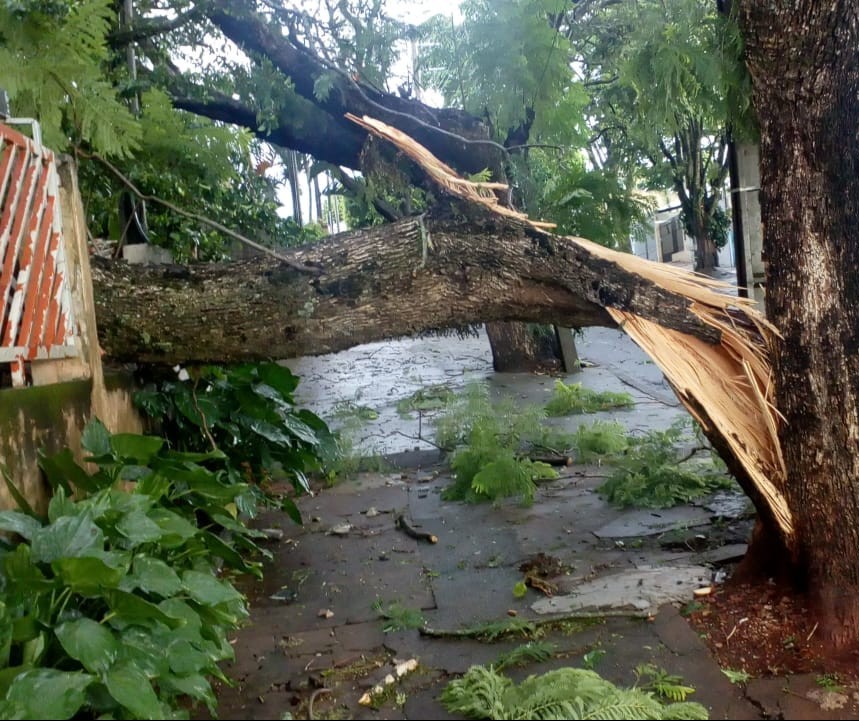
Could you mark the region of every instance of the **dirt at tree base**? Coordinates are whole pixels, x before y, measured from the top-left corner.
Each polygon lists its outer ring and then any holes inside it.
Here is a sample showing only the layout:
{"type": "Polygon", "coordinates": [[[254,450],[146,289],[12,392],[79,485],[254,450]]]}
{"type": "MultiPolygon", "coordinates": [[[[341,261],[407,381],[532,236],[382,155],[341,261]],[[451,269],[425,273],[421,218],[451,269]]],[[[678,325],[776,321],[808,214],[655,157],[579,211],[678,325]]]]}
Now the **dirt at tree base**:
{"type": "Polygon", "coordinates": [[[835,655],[822,636],[818,617],[810,611],[805,597],[780,585],[757,586],[728,584],[690,607],[696,609],[688,614],[689,622],[707,644],[723,669],[744,671],[754,677],[777,676],[812,673],[831,680],[834,684],[854,686],[859,679],[859,646],[835,655]]]}

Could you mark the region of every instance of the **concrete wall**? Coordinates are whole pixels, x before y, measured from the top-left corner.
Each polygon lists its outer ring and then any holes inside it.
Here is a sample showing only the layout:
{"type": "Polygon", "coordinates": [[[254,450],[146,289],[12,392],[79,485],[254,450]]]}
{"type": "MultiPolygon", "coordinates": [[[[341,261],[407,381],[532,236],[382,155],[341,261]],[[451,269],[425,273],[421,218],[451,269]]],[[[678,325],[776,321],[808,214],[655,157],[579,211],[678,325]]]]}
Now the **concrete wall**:
{"type": "MultiPolygon", "coordinates": [[[[132,384],[129,376],[110,377],[98,392],[100,398],[94,399],[94,385],[92,379],[76,380],[26,388],[0,390],[0,462],[18,489],[22,491],[30,504],[42,511],[46,509],[49,496],[49,489],[38,467],[38,454],[40,450],[48,454],[56,453],[66,447],[71,448],[77,460],[82,463],[81,434],[86,424],[95,414],[114,432],[142,432],[141,420],[131,407],[132,384]],[[93,412],[93,406],[100,408],[98,415],[93,412]]],[[[6,484],[0,485],[0,509],[16,508],[16,504],[6,484]]]]}
{"type": "MultiPolygon", "coordinates": [[[[0,390],[0,465],[31,504],[40,509],[46,509],[49,490],[38,467],[38,453],[40,449],[50,454],[70,446],[78,460],[82,460],[80,441],[83,427],[95,415],[113,432],[142,432],[142,421],[132,405],[133,381],[129,374],[116,374],[105,377],[98,343],[86,231],[74,163],[66,158],[59,165],[61,186],[60,191],[67,270],[75,316],[79,357],[31,364],[32,387],[0,390]]],[[[16,505],[5,483],[0,483],[0,508],[12,508],[16,505]]]]}

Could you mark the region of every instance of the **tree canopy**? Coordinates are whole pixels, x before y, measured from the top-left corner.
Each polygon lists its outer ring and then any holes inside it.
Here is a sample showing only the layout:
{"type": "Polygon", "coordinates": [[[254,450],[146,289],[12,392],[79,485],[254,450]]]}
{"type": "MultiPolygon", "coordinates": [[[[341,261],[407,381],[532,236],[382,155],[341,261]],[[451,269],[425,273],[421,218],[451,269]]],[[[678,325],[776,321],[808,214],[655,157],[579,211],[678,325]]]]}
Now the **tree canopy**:
{"type": "MultiPolygon", "coordinates": [[[[485,173],[512,183],[514,204],[558,223],[561,229],[621,248],[650,209],[641,191],[648,187],[672,187],[679,193],[690,234],[703,228],[719,242],[726,228],[717,203],[726,172],[726,129],[742,91],[736,31],[704,0],[560,3],[555,0],[466,0],[459,23],[441,14],[416,27],[391,18],[382,0],[282,4],[176,0],[134,3],[134,18],[124,18],[119,3],[102,0],[33,1],[0,4],[0,85],[9,91],[16,114],[39,117],[47,144],[58,149],[75,148],[83,158],[104,157],[145,193],[223,220],[229,228],[250,229],[261,242],[283,246],[309,237],[277,215],[277,186],[289,182],[298,206],[298,174],[291,158],[265,148],[290,148],[313,159],[303,164],[308,177],[331,170],[338,190],[352,197],[355,219],[394,218],[421,209],[420,178],[398,164],[343,117],[346,111],[376,117],[402,129],[466,175],[485,173]],[[441,93],[446,107],[437,110],[418,100],[428,87],[441,93]],[[411,45],[415,63],[404,80],[394,72],[411,45]],[[665,80],[649,88],[654,71],[665,80]],[[344,176],[342,167],[363,173],[344,176]]],[[[217,257],[225,247],[219,234],[151,206],[148,214],[154,241],[177,249],[179,256],[217,257]]],[[[102,164],[84,163],[82,186],[94,233],[117,236],[122,222],[112,197],[128,186],[102,164]]]]}

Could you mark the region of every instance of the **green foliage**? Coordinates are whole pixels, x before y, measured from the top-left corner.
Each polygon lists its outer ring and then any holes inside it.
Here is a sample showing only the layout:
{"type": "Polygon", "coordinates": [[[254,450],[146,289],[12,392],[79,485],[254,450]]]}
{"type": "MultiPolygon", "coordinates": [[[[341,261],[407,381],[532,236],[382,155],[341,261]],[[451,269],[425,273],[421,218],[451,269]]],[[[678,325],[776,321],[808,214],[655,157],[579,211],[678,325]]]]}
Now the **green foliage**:
{"type": "Polygon", "coordinates": [[[461,444],[466,443],[475,429],[482,428],[488,429],[488,435],[494,435],[501,446],[514,447],[544,421],[546,414],[537,406],[521,406],[511,398],[507,397],[494,404],[490,401],[488,388],[485,384],[474,382],[468,384],[463,391],[450,399],[442,414],[435,421],[435,440],[440,447],[451,451],[461,444]]]}
{"type": "Polygon", "coordinates": [[[65,479],[59,470],[69,457],[44,467],[56,486],[45,520],[8,510],[0,516],[0,530],[15,532],[24,540],[16,544],[3,541],[0,559],[0,715],[4,718],[70,718],[79,714],[119,718],[181,718],[185,697],[204,702],[213,713],[216,702],[207,675],[226,680],[217,664],[234,656],[227,636],[248,616],[244,598],[229,582],[214,575],[213,558],[206,536],[212,533],[195,525],[193,515],[178,513],[167,488],[175,485],[164,471],[142,466],[160,452],[161,440],[137,436],[108,436],[98,424],[90,424],[85,442],[100,470],[90,477],[81,468],[69,466],[65,479]],[[80,500],[73,500],[65,490],[70,484],[89,492],[80,500]],[[121,490],[121,483],[130,476],[139,478],[132,491],[121,490]],[[135,457],[119,462],[118,450],[135,457]]]}
{"type": "Polygon", "coordinates": [[[360,442],[359,435],[369,421],[375,420],[379,415],[374,409],[349,401],[335,405],[331,423],[331,431],[320,445],[319,453],[326,478],[330,484],[362,472],[382,472],[390,468],[382,454],[370,448],[360,442]]]}
{"type": "Polygon", "coordinates": [[[718,204],[727,174],[727,127],[735,137],[752,137],[754,132],[750,109],[750,82],[744,66],[742,40],[735,19],[721,14],[710,0],[640,0],[636,2],[606,3],[593,8],[580,22],[571,24],[571,35],[582,77],[592,94],[588,110],[595,132],[588,153],[591,164],[623,180],[623,187],[631,188],[630,179],[654,189],[673,189],[681,199],[683,221],[692,237],[708,236],[718,245],[725,243],[727,226],[718,204]]]}
{"type": "Polygon", "coordinates": [[[150,512],[130,514],[117,524],[118,532],[130,539],[142,542],[155,541],[165,546],[183,546],[188,557],[217,559],[235,570],[261,575],[259,563],[248,560],[244,554],[268,555],[254,541],[263,535],[237,521],[240,514],[250,517],[256,509],[257,490],[247,483],[235,480],[226,457],[219,451],[200,453],[170,451],[161,438],[129,434],[110,435],[97,418],[88,424],[82,437],[83,448],[90,454],[86,459],[98,468],[90,474],[75,462],[69,450],[40,457],[40,466],[55,495],[51,508],[61,508],[75,492],[100,493],[126,482],[135,482],[135,494],[156,504],[150,512]],[[231,541],[221,536],[225,529],[233,535],[231,541]]]}
{"type": "Polygon", "coordinates": [[[652,664],[641,664],[636,667],[635,672],[637,679],[637,687],[643,690],[651,691],[661,698],[674,702],[684,702],[688,695],[694,693],[695,689],[689,686],[684,685],[682,677],[670,674],[664,669],[659,668],[652,664]]]}
{"type": "Polygon", "coordinates": [[[138,147],[141,136],[140,128],[126,106],[117,97],[117,91],[105,77],[102,66],[109,60],[105,39],[115,10],[109,0],[57,0],[53,2],[16,2],[5,0],[0,3],[0,87],[7,89],[16,117],[36,117],[41,123],[44,142],[54,150],[66,150],[70,144],[84,143],[104,154],[125,156],[138,147]]]}
{"type": "Polygon", "coordinates": [[[456,634],[461,637],[467,637],[490,643],[509,638],[524,638],[532,641],[538,639],[542,634],[542,630],[534,622],[519,618],[506,618],[501,620],[480,623],[461,630],[456,634]]]}
{"type": "Polygon", "coordinates": [[[550,642],[538,641],[530,641],[507,652],[500,654],[493,665],[493,667],[497,672],[509,667],[524,666],[533,663],[541,663],[549,660],[553,656],[557,649],[556,645],[550,642]]]}
{"type": "Polygon", "coordinates": [[[595,668],[606,655],[606,651],[603,649],[592,649],[583,655],[582,660],[583,666],[587,669],[594,670],[595,668]]]}
{"type": "MultiPolygon", "coordinates": [[[[223,125],[173,109],[167,95],[151,89],[142,95],[141,132],[141,151],[128,158],[117,160],[115,166],[145,194],[154,196],[197,214],[209,217],[229,228],[251,234],[253,239],[269,247],[285,247],[312,241],[322,234],[318,226],[299,227],[292,219],[278,217],[277,185],[254,167],[253,157],[262,154],[260,144],[245,130],[223,125]]],[[[154,244],[170,248],[177,260],[186,261],[190,259],[219,260],[227,256],[235,241],[216,230],[150,202],[146,214],[149,237],[154,244]]],[[[100,237],[119,239],[123,232],[119,212],[118,195],[126,189],[120,180],[95,161],[82,161],[80,168],[80,181],[89,227],[100,237]]]]}
{"type": "Polygon", "coordinates": [[[533,501],[536,480],[557,478],[557,474],[551,466],[522,457],[520,450],[523,439],[543,417],[539,408],[517,408],[512,399],[505,399],[495,406],[490,402],[486,385],[470,384],[463,394],[452,399],[447,410],[436,422],[436,441],[442,448],[454,448],[458,445],[465,444],[453,452],[451,463],[455,482],[444,491],[444,498],[451,500],[466,500],[472,502],[518,496],[525,505],[533,501]]]}
{"type": "Polygon", "coordinates": [[[722,673],[727,677],[732,684],[745,684],[752,678],[750,674],[744,670],[722,669],[722,673]]]}
{"type": "Polygon", "coordinates": [[[491,667],[472,666],[462,678],[452,681],[444,690],[441,699],[448,711],[477,719],[577,719],[600,718],[623,719],[705,719],[709,716],[702,705],[691,703],[663,705],[650,693],[637,689],[621,689],[590,670],[567,668],[558,669],[539,676],[530,676],[518,685],[491,667]]]}
{"type": "Polygon", "coordinates": [[[436,385],[418,389],[409,396],[398,401],[396,408],[401,417],[410,418],[413,411],[432,411],[444,408],[454,397],[454,393],[447,385],[436,385]]]}
{"type": "Polygon", "coordinates": [[[380,599],[374,603],[373,608],[379,613],[380,617],[384,619],[383,632],[387,633],[420,628],[424,626],[426,621],[420,610],[406,607],[398,602],[394,602],[386,604],[380,599]]]}
{"type": "Polygon", "coordinates": [[[524,505],[532,504],[536,488],[535,481],[543,479],[553,479],[558,477],[557,472],[548,464],[517,457],[511,449],[498,448],[493,437],[487,436],[483,430],[477,429],[472,433],[469,446],[456,452],[451,462],[454,473],[454,484],[446,489],[442,497],[448,500],[465,500],[471,502],[486,500],[494,501],[503,498],[518,496],[524,505]]]}
{"type": "Polygon", "coordinates": [[[583,463],[590,463],[598,459],[608,457],[612,458],[624,452],[627,448],[629,443],[625,428],[618,422],[596,421],[589,425],[585,424],[578,427],[575,434],[575,447],[578,452],[577,461],[583,463]]]}
{"type": "Polygon", "coordinates": [[[515,160],[512,174],[517,184],[523,205],[531,215],[556,223],[558,233],[583,237],[612,248],[628,251],[630,238],[638,224],[646,223],[653,228],[649,218],[654,208],[653,202],[638,186],[635,169],[597,166],[582,148],[574,147],[560,151],[536,148],[529,153],[527,160],[515,160]]]}
{"type": "Polygon", "coordinates": [[[662,508],[688,502],[719,490],[733,487],[734,483],[725,473],[723,468],[713,465],[708,468],[693,467],[689,458],[684,460],[679,457],[678,444],[683,436],[687,421],[681,421],[664,431],[651,431],[639,438],[631,438],[626,453],[615,458],[616,469],[599,490],[610,502],[623,506],[662,508]]]}
{"type": "Polygon", "coordinates": [[[449,16],[437,15],[425,23],[421,30],[428,48],[420,57],[420,72],[425,83],[440,90],[447,105],[463,108],[477,116],[485,117],[500,137],[528,120],[529,111],[535,114],[535,130],[539,132],[544,119],[566,117],[565,128],[568,133],[579,123],[584,133],[583,108],[587,98],[580,85],[571,79],[568,64],[570,49],[569,40],[549,23],[549,15],[559,13],[558,3],[551,0],[468,0],[460,5],[462,24],[454,26],[449,16]]]}
{"type": "Polygon", "coordinates": [[[588,413],[615,408],[628,408],[634,405],[633,397],[626,393],[599,392],[583,387],[581,383],[566,384],[558,378],[555,383],[555,389],[552,397],[546,406],[546,413],[551,416],[560,416],[583,413],[588,413]]]}
{"type": "MultiPolygon", "coordinates": [[[[255,515],[256,500],[271,504],[275,499],[264,488],[272,473],[290,478],[297,492],[309,490],[306,472],[321,469],[320,444],[330,435],[324,422],[308,410],[296,408],[293,394],[299,379],[283,366],[273,363],[242,365],[230,368],[211,366],[192,369],[190,379],[163,382],[158,387],[135,394],[135,404],[151,418],[159,422],[163,433],[173,441],[179,450],[200,453],[218,453],[224,458],[227,478],[233,484],[246,480],[256,482],[244,500],[241,510],[251,516],[255,515]]],[[[297,519],[297,510],[291,500],[283,499],[284,509],[297,519]]]]}

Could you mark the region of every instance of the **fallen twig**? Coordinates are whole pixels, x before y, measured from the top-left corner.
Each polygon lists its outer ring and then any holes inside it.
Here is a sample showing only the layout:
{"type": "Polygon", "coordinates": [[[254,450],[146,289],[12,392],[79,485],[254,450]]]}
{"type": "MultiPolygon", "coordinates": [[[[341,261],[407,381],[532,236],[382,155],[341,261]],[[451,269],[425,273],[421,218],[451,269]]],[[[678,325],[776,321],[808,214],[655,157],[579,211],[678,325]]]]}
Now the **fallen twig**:
{"type": "Polygon", "coordinates": [[[397,515],[395,522],[395,526],[411,537],[417,540],[425,540],[432,544],[438,543],[438,537],[433,534],[426,532],[417,530],[405,517],[403,513],[397,515]]]}
{"type": "MultiPolygon", "coordinates": [[[[525,622],[535,628],[550,626],[568,621],[583,620],[596,620],[609,617],[634,618],[649,618],[653,615],[649,611],[613,609],[608,609],[603,611],[575,611],[563,615],[540,619],[516,619],[525,622]]],[[[424,626],[419,628],[419,633],[424,636],[435,638],[479,638],[486,634],[486,628],[480,625],[459,629],[436,629],[424,626]]],[[[514,633],[521,633],[522,629],[512,625],[510,631],[514,633]]]]}

